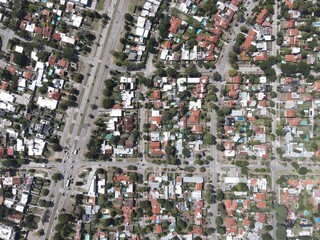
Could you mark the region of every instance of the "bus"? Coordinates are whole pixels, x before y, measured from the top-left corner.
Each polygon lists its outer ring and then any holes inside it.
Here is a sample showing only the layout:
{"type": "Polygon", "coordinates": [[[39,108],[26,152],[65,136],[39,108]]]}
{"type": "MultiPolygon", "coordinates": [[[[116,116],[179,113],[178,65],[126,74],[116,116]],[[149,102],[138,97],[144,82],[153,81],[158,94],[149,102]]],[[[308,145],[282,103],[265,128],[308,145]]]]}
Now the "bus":
{"type": "Polygon", "coordinates": [[[70,179],[67,179],[67,181],[65,186],[67,189],[70,185],[70,181],[71,183],[70,179]]]}

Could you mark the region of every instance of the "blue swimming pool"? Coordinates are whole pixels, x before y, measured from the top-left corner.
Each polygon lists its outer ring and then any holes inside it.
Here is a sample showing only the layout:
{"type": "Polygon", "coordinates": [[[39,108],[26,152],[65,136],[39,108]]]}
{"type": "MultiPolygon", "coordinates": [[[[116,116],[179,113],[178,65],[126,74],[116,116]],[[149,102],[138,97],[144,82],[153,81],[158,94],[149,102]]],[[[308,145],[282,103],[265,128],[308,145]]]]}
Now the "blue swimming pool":
{"type": "Polygon", "coordinates": [[[206,26],[206,22],[207,24],[206,19],[203,19],[201,22],[202,25],[205,26],[206,26]]]}
{"type": "Polygon", "coordinates": [[[244,121],[244,117],[236,117],[236,120],[240,121],[244,121]]]}
{"type": "Polygon", "coordinates": [[[196,34],[198,34],[202,31],[201,30],[200,28],[196,30],[196,34]]]}
{"type": "Polygon", "coordinates": [[[304,120],[299,123],[302,125],[307,125],[307,121],[305,120],[304,120]]]}
{"type": "Polygon", "coordinates": [[[306,216],[309,215],[309,211],[304,211],[304,215],[306,216]]]}

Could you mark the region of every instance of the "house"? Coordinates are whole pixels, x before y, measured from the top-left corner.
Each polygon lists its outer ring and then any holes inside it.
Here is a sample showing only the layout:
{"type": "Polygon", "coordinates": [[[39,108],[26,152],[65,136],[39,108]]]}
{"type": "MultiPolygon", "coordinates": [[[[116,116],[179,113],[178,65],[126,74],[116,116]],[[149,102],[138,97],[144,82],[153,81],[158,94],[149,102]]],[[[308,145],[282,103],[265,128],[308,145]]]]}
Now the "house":
{"type": "Polygon", "coordinates": [[[266,61],[267,59],[267,52],[263,51],[265,52],[262,52],[254,57],[254,61],[266,61]]]}
{"type": "Polygon", "coordinates": [[[188,118],[190,124],[199,124],[200,120],[200,109],[193,109],[191,110],[191,114],[189,118],[189,120],[188,118]]]}
{"type": "Polygon", "coordinates": [[[182,20],[178,18],[174,17],[173,18],[171,21],[171,24],[169,30],[170,33],[172,33],[176,34],[182,22],[182,20]]]}
{"type": "Polygon", "coordinates": [[[257,23],[261,25],[265,20],[267,17],[269,13],[268,12],[266,9],[263,9],[257,17],[256,22],[257,23]]]}

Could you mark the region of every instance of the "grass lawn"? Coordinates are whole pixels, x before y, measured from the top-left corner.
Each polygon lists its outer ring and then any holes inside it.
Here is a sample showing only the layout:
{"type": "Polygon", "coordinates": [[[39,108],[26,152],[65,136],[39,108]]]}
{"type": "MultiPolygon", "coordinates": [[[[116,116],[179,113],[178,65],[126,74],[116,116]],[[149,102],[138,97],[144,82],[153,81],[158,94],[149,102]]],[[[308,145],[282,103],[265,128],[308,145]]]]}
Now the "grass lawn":
{"type": "Polygon", "coordinates": [[[75,124],[73,122],[70,126],[69,130],[69,134],[72,134],[75,124]]]}
{"type": "Polygon", "coordinates": [[[97,0],[96,9],[98,11],[102,11],[104,9],[105,3],[107,1],[103,0],[97,0]]]}
{"type": "Polygon", "coordinates": [[[141,6],[143,5],[145,1],[143,0],[130,0],[130,4],[128,10],[129,13],[134,13],[136,6],[141,6]]]}

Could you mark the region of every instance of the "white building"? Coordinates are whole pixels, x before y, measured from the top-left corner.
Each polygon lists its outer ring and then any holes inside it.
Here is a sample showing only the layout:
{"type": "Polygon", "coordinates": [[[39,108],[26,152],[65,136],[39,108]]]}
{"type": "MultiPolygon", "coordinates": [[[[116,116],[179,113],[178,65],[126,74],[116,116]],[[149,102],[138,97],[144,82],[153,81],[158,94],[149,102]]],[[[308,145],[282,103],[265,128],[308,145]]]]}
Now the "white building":
{"type": "Polygon", "coordinates": [[[11,240],[15,239],[15,236],[16,234],[13,228],[5,225],[0,225],[0,239],[7,240],[11,240]]]}

